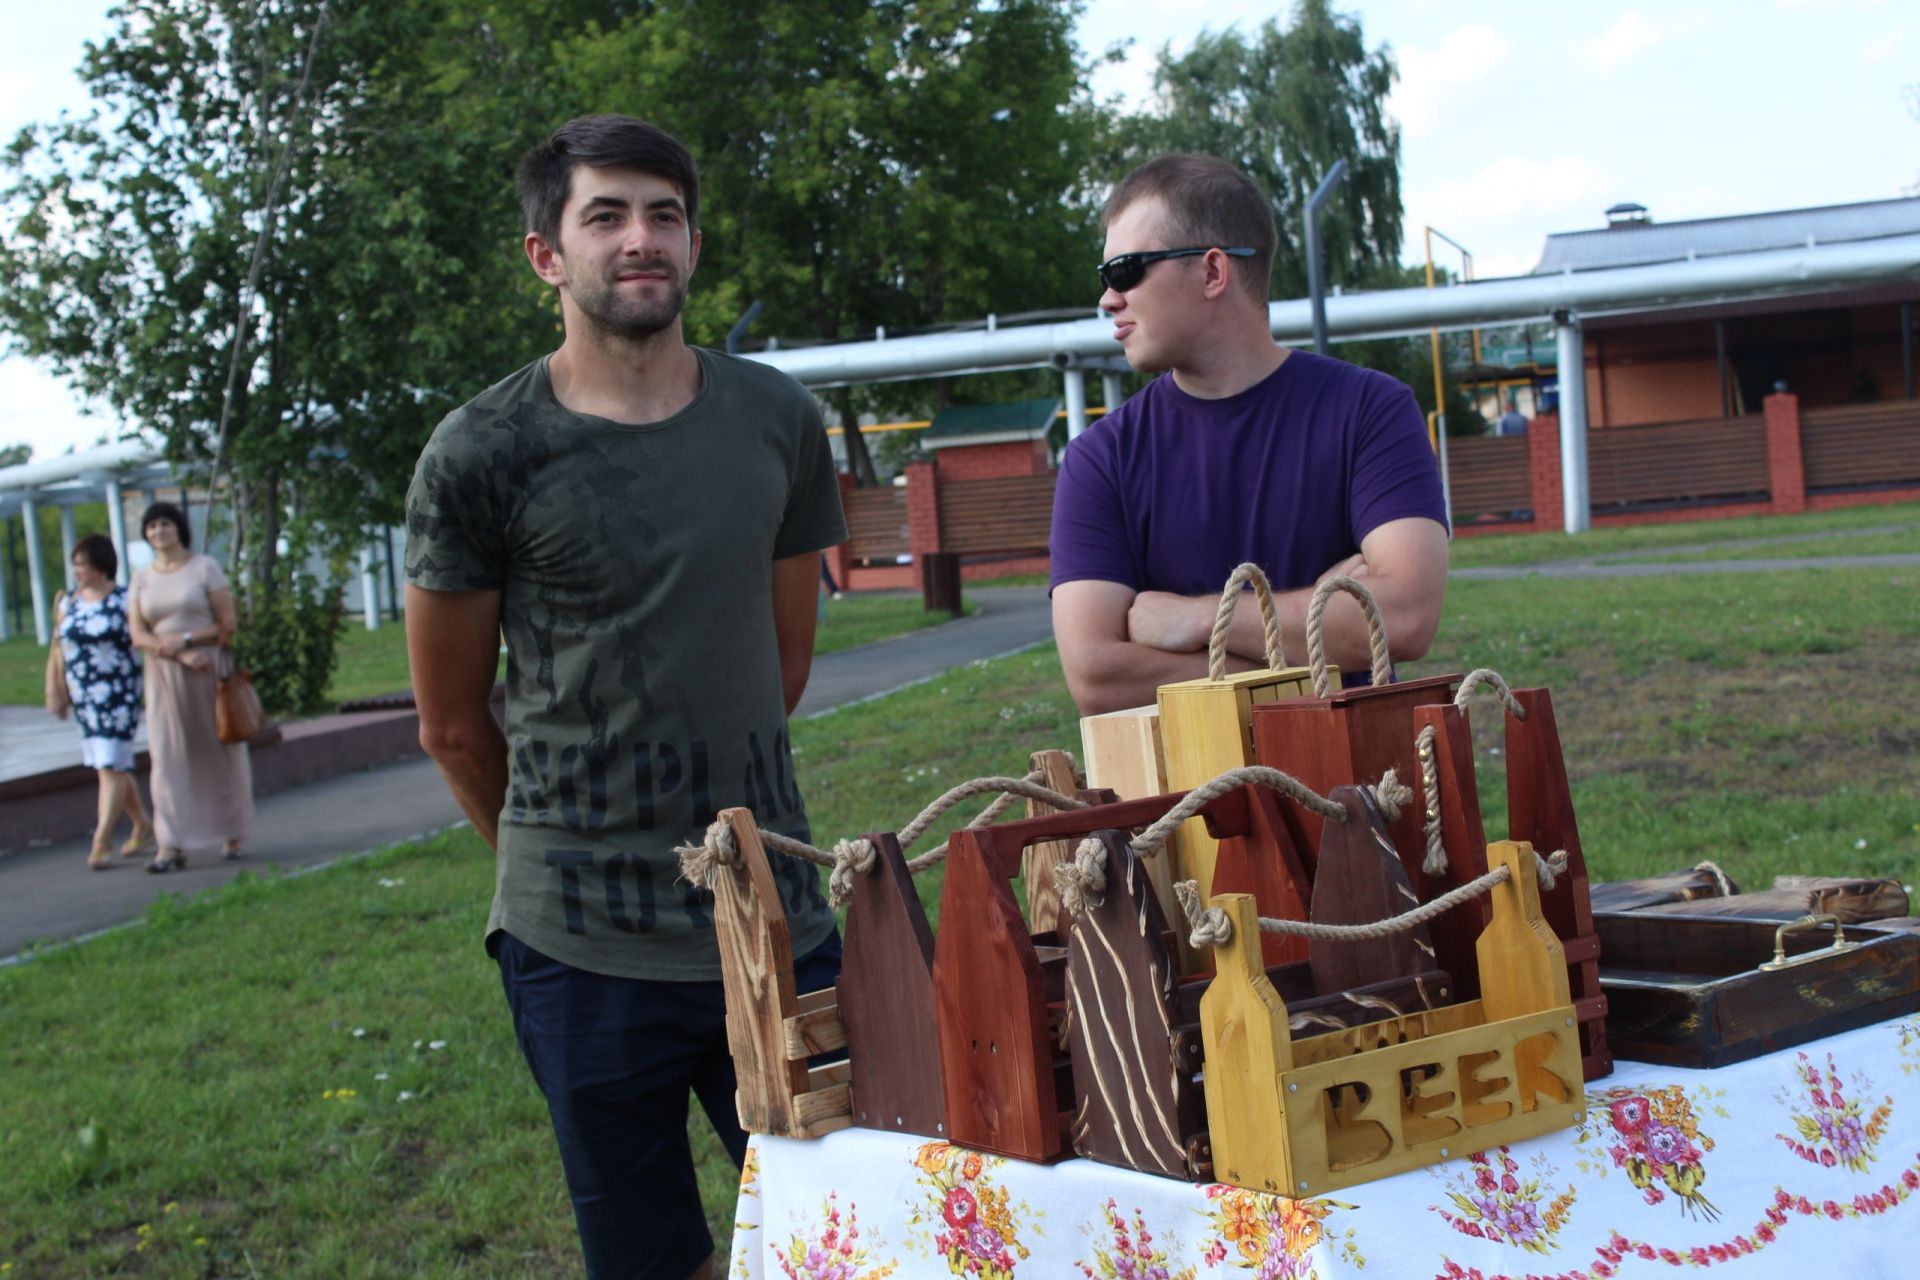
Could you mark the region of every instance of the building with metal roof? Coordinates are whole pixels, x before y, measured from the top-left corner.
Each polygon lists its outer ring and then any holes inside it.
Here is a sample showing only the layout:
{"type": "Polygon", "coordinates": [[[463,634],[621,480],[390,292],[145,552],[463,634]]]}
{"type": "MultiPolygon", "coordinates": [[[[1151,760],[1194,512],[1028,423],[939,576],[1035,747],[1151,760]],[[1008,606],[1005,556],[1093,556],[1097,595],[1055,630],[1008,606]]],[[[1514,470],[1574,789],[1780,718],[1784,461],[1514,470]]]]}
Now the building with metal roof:
{"type": "Polygon", "coordinates": [[[1608,224],[1602,228],[1548,234],[1534,276],[1694,260],[1702,258],[1920,234],[1920,197],[1915,197],[1659,223],[1644,206],[1625,201],[1607,210],[1608,224]]]}

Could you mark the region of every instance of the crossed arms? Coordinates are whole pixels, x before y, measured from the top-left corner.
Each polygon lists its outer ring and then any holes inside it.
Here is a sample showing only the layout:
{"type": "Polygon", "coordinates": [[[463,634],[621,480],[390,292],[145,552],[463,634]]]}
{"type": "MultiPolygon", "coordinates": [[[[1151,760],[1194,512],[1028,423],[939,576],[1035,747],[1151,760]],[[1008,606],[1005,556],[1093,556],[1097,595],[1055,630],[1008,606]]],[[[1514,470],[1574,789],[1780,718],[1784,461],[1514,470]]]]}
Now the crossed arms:
{"type": "MultiPolygon", "coordinates": [[[[1068,687],[1082,715],[1152,704],[1159,685],[1206,675],[1206,647],[1219,604],[1216,596],[1185,597],[1157,591],[1138,592],[1120,583],[1082,579],[1055,587],[1052,599],[1053,626],[1068,687]]],[[[1444,597],[1448,552],[1446,530],[1426,518],[1403,518],[1378,526],[1363,539],[1359,553],[1328,568],[1320,577],[1344,575],[1357,579],[1373,596],[1385,621],[1391,655],[1397,662],[1423,657],[1437,629],[1444,597]]],[[[1367,670],[1369,659],[1368,629],[1358,603],[1343,594],[1335,597],[1324,614],[1323,636],[1328,659],[1345,670],[1367,670]]],[[[1242,593],[1227,640],[1229,671],[1264,666],[1263,631],[1258,605],[1250,593],[1242,593]]],[[[1274,593],[1284,653],[1289,664],[1306,663],[1305,616],[1312,588],[1274,593]]]]}

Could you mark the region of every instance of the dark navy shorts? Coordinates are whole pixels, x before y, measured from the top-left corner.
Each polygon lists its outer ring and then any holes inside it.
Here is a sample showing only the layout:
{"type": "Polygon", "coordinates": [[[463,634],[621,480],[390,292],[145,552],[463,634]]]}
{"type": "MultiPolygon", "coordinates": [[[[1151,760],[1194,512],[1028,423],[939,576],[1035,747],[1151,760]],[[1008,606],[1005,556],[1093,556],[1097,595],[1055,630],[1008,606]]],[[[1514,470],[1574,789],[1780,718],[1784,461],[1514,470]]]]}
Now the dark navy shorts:
{"type": "MultiPolygon", "coordinates": [[[[590,1277],[597,1280],[649,1277],[684,1280],[713,1252],[687,1136],[689,1090],[696,1096],[736,1166],[743,1162],[748,1136],[738,1126],[733,1066],[727,1044],[722,983],[638,980],[595,974],[555,961],[503,931],[491,939],[520,1046],[548,1104],[590,1277]]],[[[835,932],[795,964],[796,989],[802,993],[826,987],[839,975],[841,943],[835,932]]]]}

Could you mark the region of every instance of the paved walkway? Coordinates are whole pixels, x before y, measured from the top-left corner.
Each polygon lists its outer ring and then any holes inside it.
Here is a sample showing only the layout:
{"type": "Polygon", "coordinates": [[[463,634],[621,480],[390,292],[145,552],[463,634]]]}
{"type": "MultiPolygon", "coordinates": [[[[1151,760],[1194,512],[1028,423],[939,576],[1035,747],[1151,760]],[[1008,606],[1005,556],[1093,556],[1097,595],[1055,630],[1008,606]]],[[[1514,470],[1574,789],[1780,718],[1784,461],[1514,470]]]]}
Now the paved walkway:
{"type": "MultiPolygon", "coordinates": [[[[137,917],[163,892],[193,893],[223,883],[242,870],[309,866],[448,826],[462,818],[433,764],[424,759],[315,783],[259,798],[248,858],[224,863],[215,849],[191,858],[188,868],[158,876],[143,873],[144,860],[117,860],[112,871],[95,873],[84,869],[89,840],[69,841],[0,857],[0,957],[12,956],[33,941],[79,937],[137,917]]],[[[974,615],[932,628],[816,659],[799,715],[815,715],[929,679],[955,666],[1028,648],[1052,639],[1046,591],[1039,588],[975,588],[966,593],[980,607],[974,615]]],[[[18,709],[21,726],[36,725],[33,751],[78,754],[75,730],[33,708],[18,709]],[[39,720],[58,732],[41,733],[39,720]]],[[[14,719],[10,714],[0,725],[11,748],[14,719]]]]}

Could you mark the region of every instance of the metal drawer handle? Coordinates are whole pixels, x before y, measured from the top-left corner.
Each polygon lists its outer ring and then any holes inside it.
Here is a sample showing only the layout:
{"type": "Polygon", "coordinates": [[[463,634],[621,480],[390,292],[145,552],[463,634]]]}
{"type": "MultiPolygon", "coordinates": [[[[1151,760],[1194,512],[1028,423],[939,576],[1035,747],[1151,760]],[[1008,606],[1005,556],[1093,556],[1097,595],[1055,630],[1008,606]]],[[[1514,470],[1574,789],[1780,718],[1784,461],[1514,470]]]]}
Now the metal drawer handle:
{"type": "Polygon", "coordinates": [[[1774,959],[1759,966],[1760,971],[1776,971],[1817,960],[1858,947],[1861,943],[1845,941],[1842,920],[1835,914],[1810,914],[1782,925],[1776,930],[1774,959]],[[1788,934],[1831,924],[1834,931],[1834,939],[1831,946],[1790,958],[1786,955],[1785,940],[1788,934]]]}

